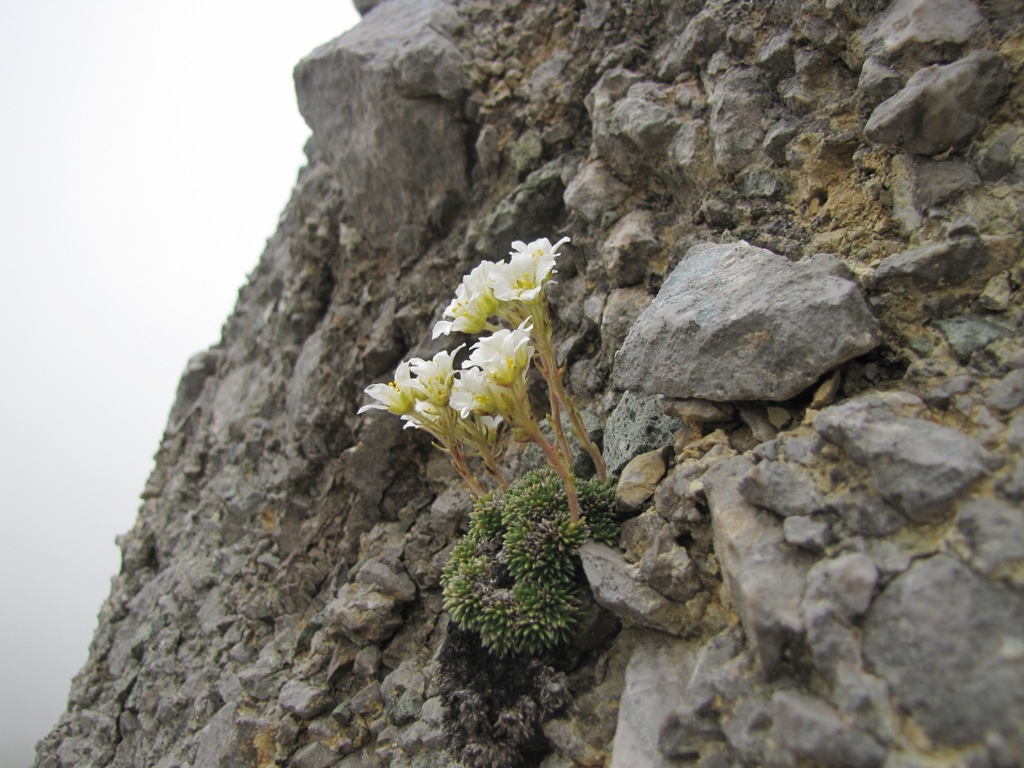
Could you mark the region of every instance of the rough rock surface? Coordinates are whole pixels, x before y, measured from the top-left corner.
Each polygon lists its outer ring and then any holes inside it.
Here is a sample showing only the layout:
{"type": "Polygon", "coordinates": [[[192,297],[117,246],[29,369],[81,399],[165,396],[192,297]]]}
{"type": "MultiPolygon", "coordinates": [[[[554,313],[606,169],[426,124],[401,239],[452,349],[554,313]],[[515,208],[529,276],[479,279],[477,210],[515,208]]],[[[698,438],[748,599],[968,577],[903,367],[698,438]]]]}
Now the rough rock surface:
{"type": "Polygon", "coordinates": [[[812,259],[795,263],[763,249],[743,243],[700,246],[690,249],[666,280],[654,302],[640,316],[617,354],[613,380],[617,387],[682,398],[702,398],[716,401],[789,399],[815,382],[821,375],[849,359],[871,350],[878,342],[877,326],[855,283],[830,275],[822,267],[826,260],[812,259]]]}
{"type": "MultiPolygon", "coordinates": [[[[218,344],[187,364],[134,528],[121,538],[122,562],[64,715],[37,747],[38,768],[259,768],[442,768],[516,754],[502,739],[516,729],[529,766],[580,766],[1010,766],[1024,764],[1024,516],[1024,225],[1024,52],[1020,3],[958,0],[668,1],[359,0],[363,24],[310,54],[295,72],[300,105],[314,133],[292,197],[218,344]],[[367,384],[388,380],[400,360],[464,342],[429,337],[459,278],[484,258],[503,258],[512,240],[569,236],[549,298],[567,383],[617,477],[623,526],[618,548],[586,544],[580,578],[591,582],[579,640],[531,666],[553,671],[530,695],[493,699],[496,721],[474,733],[481,709],[468,702],[454,724],[467,748],[455,754],[442,690],[450,625],[441,605],[440,572],[465,524],[471,501],[444,457],[387,413],[355,415],[367,384]]],[[[494,664],[463,656],[459,673],[470,680],[494,664]]],[[[506,469],[519,475],[531,457],[512,450],[506,469]]]]}

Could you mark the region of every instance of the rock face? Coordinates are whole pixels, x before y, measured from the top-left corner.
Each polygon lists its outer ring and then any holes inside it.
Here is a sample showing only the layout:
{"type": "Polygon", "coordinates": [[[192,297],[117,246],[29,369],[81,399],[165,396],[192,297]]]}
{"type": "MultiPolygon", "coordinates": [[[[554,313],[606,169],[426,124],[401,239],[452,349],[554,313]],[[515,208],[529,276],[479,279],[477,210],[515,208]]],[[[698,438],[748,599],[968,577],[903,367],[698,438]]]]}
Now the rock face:
{"type": "MultiPolygon", "coordinates": [[[[1024,245],[1019,214],[1024,208],[1024,59],[1018,3],[953,0],[735,3],[724,0],[517,3],[510,0],[359,0],[362,24],[310,54],[295,70],[299,104],[314,133],[291,201],[215,347],[188,361],[135,526],[121,540],[122,562],[65,714],[37,748],[37,768],[262,768],[427,768],[512,765],[569,766],[1010,766],[1024,764],[1024,340],[1024,245]],[[367,384],[389,380],[400,360],[454,348],[466,339],[431,339],[431,330],[461,277],[484,259],[502,259],[512,240],[569,236],[548,294],[565,382],[618,478],[619,546],[585,544],[578,571],[585,598],[578,640],[542,659],[489,657],[442,611],[441,571],[465,524],[472,501],[445,458],[387,413],[357,415],[367,384]]],[[[519,476],[532,456],[513,449],[504,461],[519,476]]]]}
{"type": "Polygon", "coordinates": [[[328,159],[346,198],[346,213],[374,244],[412,254],[425,240],[428,231],[446,227],[467,195],[466,133],[460,118],[458,100],[463,87],[461,52],[450,37],[459,20],[453,7],[442,0],[389,0],[348,33],[314,51],[295,68],[295,79],[299,108],[328,159]]]}

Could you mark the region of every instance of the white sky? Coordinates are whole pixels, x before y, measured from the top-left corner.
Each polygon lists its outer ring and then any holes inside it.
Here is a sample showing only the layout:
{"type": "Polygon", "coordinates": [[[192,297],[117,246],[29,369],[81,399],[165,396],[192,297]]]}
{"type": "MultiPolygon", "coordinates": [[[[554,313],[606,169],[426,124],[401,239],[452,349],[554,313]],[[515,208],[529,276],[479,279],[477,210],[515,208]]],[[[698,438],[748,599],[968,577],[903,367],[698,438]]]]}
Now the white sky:
{"type": "Polygon", "coordinates": [[[131,528],[181,371],[190,355],[216,342],[239,289],[272,234],[303,160],[302,147],[309,133],[296,108],[290,71],[301,57],[359,20],[349,0],[0,0],[0,413],[0,767],[30,766],[35,742],[46,734],[64,709],[71,677],[84,665],[96,615],[121,562],[113,538],[131,528]]]}

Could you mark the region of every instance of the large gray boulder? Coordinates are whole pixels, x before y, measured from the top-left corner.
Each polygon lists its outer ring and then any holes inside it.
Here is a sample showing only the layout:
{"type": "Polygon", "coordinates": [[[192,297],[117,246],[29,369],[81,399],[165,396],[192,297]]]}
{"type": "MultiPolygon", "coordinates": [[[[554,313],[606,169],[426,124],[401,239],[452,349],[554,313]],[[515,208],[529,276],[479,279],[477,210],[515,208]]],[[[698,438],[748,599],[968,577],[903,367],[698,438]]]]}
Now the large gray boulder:
{"type": "Polygon", "coordinates": [[[830,256],[795,262],[740,240],[733,243],[700,245],[691,249],[667,279],[655,300],[639,317],[616,356],[613,375],[616,387],[681,398],[700,398],[719,401],[788,399],[814,383],[821,375],[840,364],[875,347],[879,340],[878,326],[854,283],[828,274],[835,261],[830,256]]]}
{"type": "Polygon", "coordinates": [[[459,20],[453,6],[440,0],[391,0],[380,5],[353,29],[319,48],[300,62],[294,72],[299,108],[341,184],[348,218],[376,245],[409,252],[422,242],[428,227],[443,225],[460,206],[467,192],[466,137],[460,117],[459,99],[463,88],[461,55],[451,36],[459,20]]]}

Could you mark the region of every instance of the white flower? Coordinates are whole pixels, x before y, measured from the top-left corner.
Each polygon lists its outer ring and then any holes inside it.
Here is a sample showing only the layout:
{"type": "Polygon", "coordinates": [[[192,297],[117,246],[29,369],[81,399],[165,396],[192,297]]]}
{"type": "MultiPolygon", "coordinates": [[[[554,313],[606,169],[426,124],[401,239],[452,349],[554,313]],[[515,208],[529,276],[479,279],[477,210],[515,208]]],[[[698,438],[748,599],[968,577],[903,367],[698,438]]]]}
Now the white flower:
{"type": "Polygon", "coordinates": [[[396,370],[394,380],[387,384],[377,383],[366,387],[364,392],[378,402],[363,405],[358,411],[358,415],[373,409],[386,410],[400,416],[404,416],[412,411],[416,401],[416,393],[411,374],[411,366],[409,361],[401,363],[396,370]]]}
{"type": "Polygon", "coordinates": [[[435,406],[442,406],[447,405],[454,377],[454,359],[456,355],[465,345],[461,345],[452,351],[440,351],[430,361],[419,358],[413,358],[409,363],[412,373],[416,375],[412,385],[416,400],[425,400],[435,406]]]}
{"type": "Polygon", "coordinates": [[[529,302],[535,300],[549,280],[554,270],[558,247],[570,240],[567,236],[553,245],[545,237],[527,244],[521,241],[515,241],[512,245],[513,249],[510,253],[510,261],[500,263],[494,274],[494,296],[501,301],[516,301],[529,302]]]}
{"type": "Polygon", "coordinates": [[[492,414],[498,409],[498,401],[492,388],[493,384],[480,368],[470,367],[460,371],[454,382],[451,397],[449,403],[450,407],[458,411],[463,419],[468,419],[473,412],[488,414],[492,414]]]}
{"type": "Polygon", "coordinates": [[[433,338],[455,331],[470,333],[476,333],[487,327],[489,317],[495,313],[499,305],[494,293],[494,274],[499,265],[489,261],[484,261],[465,276],[456,290],[455,298],[444,311],[444,316],[453,320],[441,320],[433,327],[433,338]]]}
{"type": "Polygon", "coordinates": [[[487,337],[482,338],[473,345],[469,359],[464,367],[475,365],[482,369],[487,377],[500,386],[507,386],[524,375],[535,352],[534,346],[530,345],[532,325],[529,321],[524,321],[516,330],[502,329],[487,337]]]}

